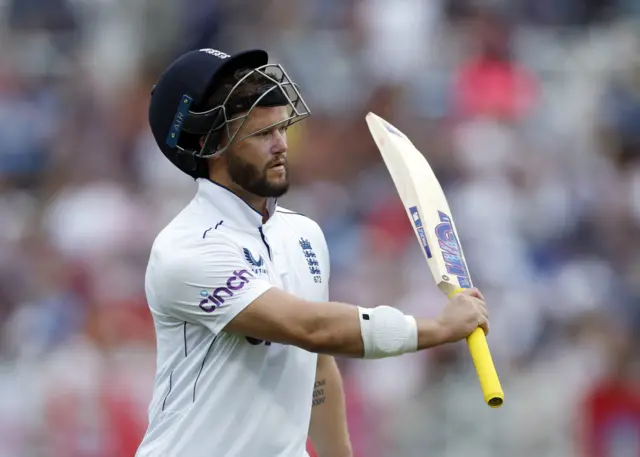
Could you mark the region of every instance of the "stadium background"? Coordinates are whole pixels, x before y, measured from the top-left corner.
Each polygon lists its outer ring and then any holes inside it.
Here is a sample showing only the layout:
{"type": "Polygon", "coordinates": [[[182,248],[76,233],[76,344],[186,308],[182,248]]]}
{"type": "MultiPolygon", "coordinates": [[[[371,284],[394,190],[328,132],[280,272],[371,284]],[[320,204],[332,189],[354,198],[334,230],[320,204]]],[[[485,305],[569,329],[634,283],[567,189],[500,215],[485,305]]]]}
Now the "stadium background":
{"type": "Polygon", "coordinates": [[[143,277],[149,249],[156,232],[191,198],[195,184],[171,166],[155,147],[145,120],[149,91],[160,70],[182,51],[205,46],[231,51],[264,45],[300,84],[314,116],[290,133],[293,188],[282,204],[317,219],[326,233],[332,257],[332,299],[367,305],[390,304],[425,317],[436,312],[445,301],[432,283],[392,184],[366,129],[364,114],[372,109],[405,131],[429,159],[446,188],[472,272],[492,309],[491,346],[506,394],[505,407],[492,411],[484,405],[464,343],[382,362],[342,360],[355,457],[570,457],[635,457],[640,455],[640,178],[640,2],[633,0],[524,0],[481,2],[454,0],[0,0],[0,457],[131,457],[144,430],[154,368],[154,336],[143,293],[143,277]]]}

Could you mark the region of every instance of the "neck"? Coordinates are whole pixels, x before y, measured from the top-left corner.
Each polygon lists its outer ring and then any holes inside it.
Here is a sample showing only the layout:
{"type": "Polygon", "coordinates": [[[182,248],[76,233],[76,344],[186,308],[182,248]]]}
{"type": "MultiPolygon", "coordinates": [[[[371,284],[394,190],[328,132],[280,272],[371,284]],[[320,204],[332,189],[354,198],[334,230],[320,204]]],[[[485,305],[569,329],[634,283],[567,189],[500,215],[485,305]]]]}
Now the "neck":
{"type": "Polygon", "coordinates": [[[269,217],[267,210],[267,198],[258,196],[247,191],[229,179],[225,179],[225,177],[216,175],[211,172],[209,179],[214,182],[227,188],[240,198],[252,208],[263,216],[263,224],[269,217]]]}

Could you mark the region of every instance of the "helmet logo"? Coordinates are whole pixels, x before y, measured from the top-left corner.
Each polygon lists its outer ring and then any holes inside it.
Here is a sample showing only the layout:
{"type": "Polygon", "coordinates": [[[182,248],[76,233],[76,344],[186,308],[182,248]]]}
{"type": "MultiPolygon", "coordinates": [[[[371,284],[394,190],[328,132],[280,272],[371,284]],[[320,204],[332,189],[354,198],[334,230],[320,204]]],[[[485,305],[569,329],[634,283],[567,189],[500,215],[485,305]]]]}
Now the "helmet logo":
{"type": "Polygon", "coordinates": [[[173,148],[177,146],[184,122],[189,112],[190,107],[193,101],[192,98],[185,94],[182,98],[177,110],[169,132],[167,136],[165,141],[168,146],[173,148]]]}
{"type": "Polygon", "coordinates": [[[211,55],[221,59],[226,59],[230,57],[231,56],[227,54],[218,50],[209,48],[199,49],[200,52],[204,52],[211,55]]]}

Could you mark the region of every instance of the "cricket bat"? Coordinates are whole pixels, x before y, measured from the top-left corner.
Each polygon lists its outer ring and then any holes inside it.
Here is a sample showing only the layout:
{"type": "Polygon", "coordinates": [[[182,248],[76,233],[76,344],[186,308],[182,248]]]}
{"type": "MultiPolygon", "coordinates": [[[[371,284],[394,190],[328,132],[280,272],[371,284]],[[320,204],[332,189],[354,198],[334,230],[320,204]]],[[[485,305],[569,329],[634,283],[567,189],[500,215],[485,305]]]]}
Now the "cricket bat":
{"type": "MultiPolygon", "coordinates": [[[[464,289],[473,287],[459,239],[449,206],[441,186],[425,157],[420,153],[406,135],[388,122],[371,112],[365,117],[368,127],[394,183],[438,288],[450,298],[464,289]]],[[[478,375],[485,402],[492,408],[498,408],[503,404],[504,394],[495,368],[484,331],[478,327],[466,340],[478,375]]]]}

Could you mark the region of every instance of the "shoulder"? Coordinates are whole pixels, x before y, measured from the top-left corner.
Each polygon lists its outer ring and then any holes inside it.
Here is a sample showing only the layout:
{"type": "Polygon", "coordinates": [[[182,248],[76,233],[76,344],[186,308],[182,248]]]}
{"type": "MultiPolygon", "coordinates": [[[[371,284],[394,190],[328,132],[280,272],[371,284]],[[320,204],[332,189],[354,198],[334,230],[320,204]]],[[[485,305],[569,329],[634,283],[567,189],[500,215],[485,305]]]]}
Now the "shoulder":
{"type": "Polygon", "coordinates": [[[204,210],[200,200],[196,197],[179,213],[159,232],[154,241],[154,249],[161,250],[165,249],[172,252],[183,251],[199,251],[234,242],[233,237],[219,229],[223,222],[222,218],[204,210]]]}
{"type": "Polygon", "coordinates": [[[301,213],[290,210],[279,206],[276,212],[276,218],[283,223],[294,227],[306,232],[310,232],[315,235],[324,236],[323,230],[317,222],[311,218],[301,213]]]}
{"type": "Polygon", "coordinates": [[[212,221],[202,218],[198,206],[196,196],[189,203],[161,228],[154,240],[153,249],[160,249],[165,246],[177,241],[187,242],[205,236],[207,231],[211,226],[212,221]]]}
{"type": "Polygon", "coordinates": [[[213,226],[202,224],[191,225],[174,221],[159,233],[152,246],[149,261],[149,270],[157,273],[160,278],[169,275],[173,278],[190,277],[192,278],[209,273],[220,263],[225,263],[243,254],[238,240],[213,226]]]}
{"type": "Polygon", "coordinates": [[[231,272],[241,269],[245,263],[242,251],[238,244],[224,236],[208,236],[204,237],[194,232],[185,232],[183,237],[159,235],[152,248],[145,274],[145,290],[150,305],[157,309],[167,310],[176,304],[189,303],[198,298],[197,293],[213,285],[222,277],[227,278],[231,272]]]}

